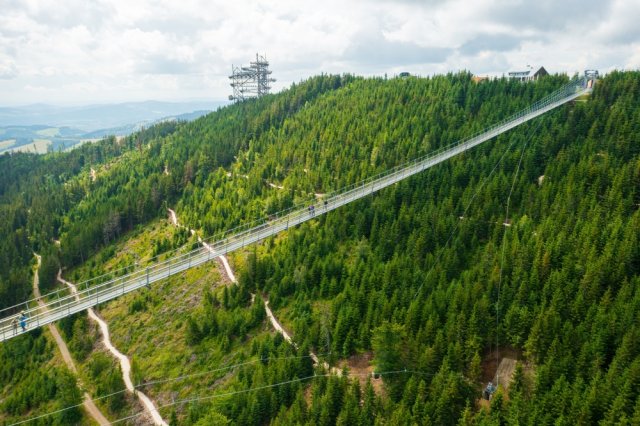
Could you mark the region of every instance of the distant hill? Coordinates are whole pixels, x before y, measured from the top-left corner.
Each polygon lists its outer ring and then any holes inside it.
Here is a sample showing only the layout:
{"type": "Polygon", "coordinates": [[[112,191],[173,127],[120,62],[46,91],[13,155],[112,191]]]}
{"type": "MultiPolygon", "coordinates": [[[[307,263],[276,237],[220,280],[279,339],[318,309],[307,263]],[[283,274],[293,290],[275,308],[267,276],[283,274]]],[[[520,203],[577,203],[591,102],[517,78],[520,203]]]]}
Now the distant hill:
{"type": "Polygon", "coordinates": [[[211,110],[199,110],[170,116],[166,116],[159,119],[134,123],[130,123],[120,126],[100,129],[82,134],[85,139],[101,138],[110,135],[126,136],[136,131],[160,122],[169,121],[192,121],[205,115],[211,112],[211,110]]]}
{"type": "Polygon", "coordinates": [[[38,104],[20,107],[0,107],[0,127],[17,126],[45,125],[49,127],[69,127],[89,132],[101,129],[113,128],[143,122],[151,123],[166,117],[175,117],[195,111],[212,111],[227,103],[226,101],[196,102],[170,102],[146,101],[144,102],[131,102],[115,104],[93,105],[64,107],[42,104],[38,104]]]}
{"type": "Polygon", "coordinates": [[[111,105],[89,106],[84,109],[70,108],[61,108],[43,105],[34,105],[23,109],[7,108],[0,108],[0,154],[9,151],[19,151],[43,153],[50,151],[67,150],[89,140],[99,139],[109,135],[126,136],[136,131],[160,122],[173,120],[180,121],[192,121],[210,112],[222,103],[205,104],[213,109],[188,110],[206,103],[196,103],[174,104],[158,102],[146,102],[111,105]],[[84,127],[91,123],[104,125],[97,128],[84,127]],[[60,123],[70,123],[68,126],[60,123]]]}

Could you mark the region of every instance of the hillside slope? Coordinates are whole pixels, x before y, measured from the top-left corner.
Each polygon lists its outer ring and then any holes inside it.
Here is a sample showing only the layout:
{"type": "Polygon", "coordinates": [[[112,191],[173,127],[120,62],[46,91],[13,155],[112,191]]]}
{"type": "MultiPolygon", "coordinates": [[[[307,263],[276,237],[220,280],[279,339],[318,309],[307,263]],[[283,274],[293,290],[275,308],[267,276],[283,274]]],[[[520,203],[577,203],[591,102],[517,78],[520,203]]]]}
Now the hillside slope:
{"type": "MultiPolygon", "coordinates": [[[[166,405],[163,415],[185,424],[210,424],[225,418],[241,424],[372,424],[376,422],[433,424],[527,424],[640,422],[637,382],[640,348],[635,324],[639,321],[640,221],[640,106],[636,96],[640,74],[614,72],[598,83],[591,97],[548,114],[487,144],[386,190],[270,240],[235,258],[240,285],[226,287],[204,269],[171,280],[147,294],[132,294],[103,308],[115,342],[136,357],[141,380],[166,379],[251,361],[204,379],[196,377],[153,387],[150,392],[166,405]],[[312,378],[309,348],[333,365],[359,354],[371,359],[385,384],[382,391],[369,382],[331,376],[312,378]],[[488,409],[477,403],[482,388],[495,372],[490,362],[501,352],[520,359],[509,391],[499,390],[488,409]],[[259,305],[261,293],[301,345],[297,350],[269,329],[259,305]],[[506,201],[515,175],[509,213],[505,219],[506,201]],[[188,403],[196,394],[208,398],[188,403]]],[[[232,107],[143,141],[129,138],[130,149],[99,170],[96,182],[89,182],[87,164],[60,184],[60,188],[83,188],[54,215],[55,226],[22,237],[46,246],[46,239],[61,236],[61,261],[65,266],[82,265],[73,275],[74,280],[103,272],[104,264],[121,265],[145,256],[151,247],[138,242],[128,251],[115,247],[138,233],[152,232],[143,225],[175,205],[182,221],[206,235],[305,201],[457,140],[531,103],[564,82],[560,76],[531,85],[500,80],[476,85],[466,73],[422,79],[371,79],[319,77],[278,95],[232,107]]],[[[181,244],[187,239],[179,235],[171,238],[143,237],[157,254],[181,244]]],[[[13,190],[4,197],[30,207],[13,190]]],[[[15,235],[21,221],[13,221],[5,235],[15,235]]]]}

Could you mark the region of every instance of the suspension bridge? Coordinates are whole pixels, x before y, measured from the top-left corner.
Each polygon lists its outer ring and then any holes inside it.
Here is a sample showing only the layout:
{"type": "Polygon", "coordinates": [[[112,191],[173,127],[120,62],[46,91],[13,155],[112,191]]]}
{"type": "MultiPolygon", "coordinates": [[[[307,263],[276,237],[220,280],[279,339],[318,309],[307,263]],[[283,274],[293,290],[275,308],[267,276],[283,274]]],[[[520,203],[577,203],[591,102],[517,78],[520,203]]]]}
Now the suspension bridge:
{"type": "Polygon", "coordinates": [[[585,76],[575,78],[561,88],[513,115],[467,138],[437,150],[377,175],[328,195],[319,204],[298,206],[263,220],[245,225],[205,241],[207,245],[146,266],[140,266],[117,277],[109,274],[81,283],[76,294],[58,290],[42,297],[39,301],[34,299],[0,311],[0,342],[69,316],[170,277],[191,268],[201,265],[218,257],[260,241],[323,214],[355,201],[425,170],[493,138],[543,114],[592,91],[594,76],[586,72],[585,76]],[[18,326],[17,313],[22,311],[27,320],[25,330],[18,326]]]}

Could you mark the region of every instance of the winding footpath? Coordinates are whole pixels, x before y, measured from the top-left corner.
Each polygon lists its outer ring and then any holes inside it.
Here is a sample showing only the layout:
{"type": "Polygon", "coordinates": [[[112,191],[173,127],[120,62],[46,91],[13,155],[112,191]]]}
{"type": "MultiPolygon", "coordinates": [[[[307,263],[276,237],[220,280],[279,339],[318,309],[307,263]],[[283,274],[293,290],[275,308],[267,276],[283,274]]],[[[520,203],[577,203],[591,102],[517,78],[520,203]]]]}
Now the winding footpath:
{"type": "MultiPolygon", "coordinates": [[[[124,383],[128,391],[138,397],[141,403],[152,419],[155,425],[168,426],[168,424],[164,421],[150,398],[142,392],[136,389],[131,379],[131,364],[129,358],[118,350],[112,343],[110,339],[110,335],[107,323],[96,314],[93,308],[88,308],[88,317],[98,324],[103,336],[103,342],[105,346],[109,351],[120,363],[124,383]]],[[[72,283],[61,278],[61,271],[58,271],[57,281],[68,286],[73,294],[77,297],[77,287],[72,283]]]]}
{"type": "MultiPolygon", "coordinates": [[[[67,366],[74,374],[77,378],[77,369],[66,344],[62,338],[57,328],[53,323],[48,324],[48,328],[55,340],[64,361],[67,366]]],[[[83,406],[87,413],[100,425],[110,425],[110,423],[95,404],[88,392],[84,392],[83,397],[83,406]]],[[[37,259],[37,264],[34,272],[33,283],[33,292],[40,305],[44,305],[39,287],[39,276],[38,274],[41,263],[41,256],[34,253],[37,259]]],[[[81,387],[83,387],[82,382],[78,380],[81,387]]]]}
{"type": "MultiPolygon", "coordinates": [[[[269,301],[265,299],[265,308],[266,314],[270,321],[274,329],[281,334],[286,341],[297,349],[298,345],[294,341],[290,334],[288,333],[277,319],[269,307],[269,301]]],[[[309,351],[309,356],[312,360],[315,367],[321,364],[324,369],[335,375],[341,376],[343,372],[339,369],[334,367],[330,367],[328,363],[324,362],[321,363],[317,355],[313,351],[309,351]]]]}
{"type": "Polygon", "coordinates": [[[270,186],[272,188],[281,190],[284,189],[284,186],[275,184],[271,182],[266,181],[269,187],[270,186]]]}
{"type": "MultiPolygon", "coordinates": [[[[269,301],[265,299],[265,308],[266,314],[270,321],[274,329],[281,334],[286,341],[292,345],[297,349],[298,345],[294,342],[292,338],[288,333],[282,326],[273,313],[269,307],[269,301]]],[[[315,358],[312,357],[315,363],[317,358],[315,358]]]]}
{"type": "MultiPolygon", "coordinates": [[[[225,255],[221,255],[219,258],[223,266],[228,278],[232,283],[237,284],[236,278],[225,255]]],[[[181,227],[187,229],[192,235],[196,235],[196,230],[188,228],[180,224],[177,217],[176,212],[172,209],[168,208],[169,215],[171,223],[175,226],[179,228],[181,227]]],[[[199,243],[201,243],[208,251],[213,253],[213,250],[211,246],[202,240],[202,239],[198,234],[197,238],[199,243]]]]}
{"type": "MultiPolygon", "coordinates": [[[[286,341],[297,349],[298,345],[294,341],[290,334],[288,333],[277,319],[269,307],[269,302],[266,298],[264,301],[265,311],[268,318],[272,326],[277,332],[281,334],[286,341]]],[[[221,261],[228,278],[232,283],[237,285],[237,281],[234,273],[225,255],[222,255],[217,258],[221,261]]],[[[170,219],[174,226],[179,227],[184,227],[178,223],[177,215],[174,210],[168,209],[170,219]]],[[[334,367],[330,367],[328,363],[322,362],[323,368],[335,375],[341,375],[341,371],[334,367]]],[[[310,351],[309,355],[313,362],[314,366],[320,365],[320,360],[314,352],[310,351]]],[[[208,250],[213,253],[213,248],[198,236],[198,241],[208,250]]],[[[193,229],[189,229],[189,230],[193,236],[195,232],[193,229]]],[[[255,298],[255,294],[252,294],[252,303],[255,298]]]]}

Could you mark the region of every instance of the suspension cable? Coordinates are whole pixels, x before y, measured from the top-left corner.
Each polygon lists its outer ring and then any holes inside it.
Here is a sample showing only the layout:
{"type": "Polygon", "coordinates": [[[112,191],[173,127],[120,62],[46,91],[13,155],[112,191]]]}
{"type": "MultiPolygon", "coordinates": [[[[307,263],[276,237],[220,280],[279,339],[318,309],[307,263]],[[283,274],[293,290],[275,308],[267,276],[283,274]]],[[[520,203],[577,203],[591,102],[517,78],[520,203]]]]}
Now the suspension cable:
{"type": "MultiPolygon", "coordinates": [[[[489,178],[493,175],[508,153],[516,143],[514,138],[511,138],[511,141],[507,148],[495,164],[488,175],[482,179],[480,185],[473,194],[463,210],[462,217],[466,217],[468,211],[475,199],[479,194],[489,180],[489,178]]],[[[446,248],[451,241],[454,235],[460,226],[460,221],[457,221],[449,235],[445,243],[440,250],[440,251],[432,265],[418,289],[414,295],[413,299],[416,300],[420,292],[428,278],[439,263],[443,255],[446,248]]]]}
{"type": "MultiPolygon", "coordinates": [[[[201,372],[182,375],[172,378],[156,380],[141,383],[134,386],[134,389],[142,388],[148,386],[187,379],[190,378],[202,376],[243,366],[254,364],[258,362],[299,359],[311,358],[310,354],[299,356],[271,357],[260,358],[253,360],[217,368],[201,372]]],[[[23,424],[56,414],[75,408],[81,407],[83,403],[68,406],[58,410],[41,414],[37,416],[22,420],[18,422],[10,424],[9,426],[13,426],[23,424]]],[[[104,399],[129,391],[125,388],[112,393],[92,398],[95,401],[104,399]]],[[[318,355],[323,356],[327,355],[326,352],[318,355]]]]}
{"type": "MultiPolygon", "coordinates": [[[[252,392],[281,386],[321,378],[333,377],[333,374],[321,374],[317,375],[313,375],[300,378],[296,378],[276,383],[256,387],[252,388],[210,395],[198,396],[177,400],[158,407],[158,409],[166,408],[175,405],[214,399],[252,392]]],[[[398,374],[414,374],[428,376],[433,376],[433,374],[412,370],[405,369],[403,370],[396,370],[376,373],[381,376],[386,376],[398,374]]],[[[114,424],[135,418],[145,413],[145,411],[141,411],[132,415],[117,419],[111,423],[114,424]]],[[[372,373],[350,373],[349,376],[358,377],[366,377],[372,373]]]]}
{"type": "Polygon", "coordinates": [[[504,231],[503,230],[502,246],[497,293],[496,308],[496,388],[499,384],[499,377],[497,373],[500,361],[499,356],[500,351],[499,342],[499,329],[500,303],[501,287],[503,276],[503,270],[506,246],[507,231],[510,226],[509,222],[509,211],[511,198],[516,184],[524,154],[530,141],[533,139],[533,136],[541,125],[539,121],[532,132],[528,135],[522,148],[510,189],[506,202],[505,215],[505,219],[503,223],[504,231]]]}
{"type": "MultiPolygon", "coordinates": [[[[358,182],[327,194],[325,195],[330,198],[338,195],[348,190],[362,186],[375,180],[391,174],[411,165],[441,153],[474,138],[475,137],[500,127],[511,121],[519,120],[534,110],[542,108],[550,103],[555,102],[570,95],[574,89],[578,88],[582,79],[572,80],[562,87],[537,101],[520,111],[466,138],[440,148],[421,157],[414,159],[358,182]]],[[[223,239],[233,234],[242,230],[249,231],[254,227],[268,222],[269,218],[262,218],[246,223],[229,230],[225,230],[214,234],[210,237],[203,240],[206,241],[212,241],[216,239],[223,239]]],[[[134,268],[134,273],[136,265],[134,264],[78,283],[78,290],[89,287],[89,283],[111,275],[115,272],[134,268]]],[[[271,215],[280,218],[303,207],[306,203],[302,203],[289,208],[271,215]]],[[[0,313],[18,309],[24,304],[34,302],[35,298],[12,306],[1,309],[0,313]]],[[[163,254],[174,253],[184,248],[186,245],[163,254]]],[[[57,292],[55,291],[43,296],[46,299],[57,292]]],[[[148,263],[147,265],[154,265],[154,263],[148,263]]],[[[63,296],[66,298],[71,296],[63,296]]]]}

